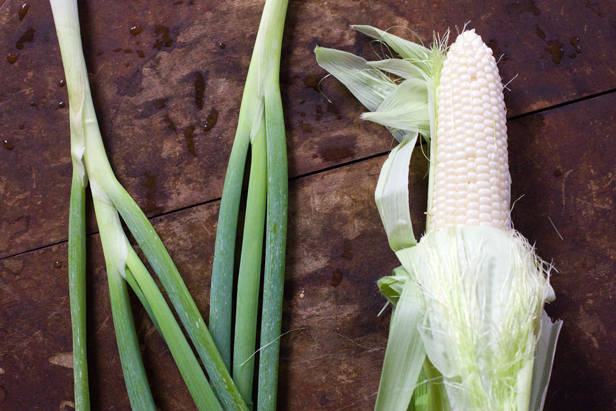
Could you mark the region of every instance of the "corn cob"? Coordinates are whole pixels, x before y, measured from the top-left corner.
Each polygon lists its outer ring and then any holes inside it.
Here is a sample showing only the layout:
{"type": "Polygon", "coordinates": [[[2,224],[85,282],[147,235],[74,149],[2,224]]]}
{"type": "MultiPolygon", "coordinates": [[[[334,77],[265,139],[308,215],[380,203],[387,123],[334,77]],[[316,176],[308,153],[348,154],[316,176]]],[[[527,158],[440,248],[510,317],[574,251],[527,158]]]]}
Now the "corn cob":
{"type": "Polygon", "coordinates": [[[369,26],[353,26],[358,30],[385,43],[403,58],[368,62],[347,52],[316,48],[318,63],[346,85],[371,112],[362,114],[362,118],[387,126],[399,143],[391,152],[381,171],[374,197],[391,247],[402,264],[392,275],[378,280],[381,291],[395,307],[375,409],[381,411],[431,410],[440,411],[540,411],[543,406],[556,342],[562,322],[552,323],[542,309],[545,302],[554,298],[548,280],[549,266],[539,258],[523,236],[512,229],[510,215],[510,178],[507,154],[506,115],[502,85],[493,53],[473,30],[461,33],[449,49],[447,33],[428,49],[369,26]],[[418,243],[415,239],[408,210],[408,169],[412,151],[419,135],[430,141],[430,171],[426,233],[418,243]]]}
{"type": "Polygon", "coordinates": [[[438,89],[438,122],[436,138],[436,170],[431,222],[434,229],[455,226],[489,226],[505,229],[511,228],[509,212],[510,196],[510,178],[508,166],[506,123],[506,111],[500,78],[492,50],[486,46],[474,31],[464,31],[450,48],[444,61],[438,89]]]}

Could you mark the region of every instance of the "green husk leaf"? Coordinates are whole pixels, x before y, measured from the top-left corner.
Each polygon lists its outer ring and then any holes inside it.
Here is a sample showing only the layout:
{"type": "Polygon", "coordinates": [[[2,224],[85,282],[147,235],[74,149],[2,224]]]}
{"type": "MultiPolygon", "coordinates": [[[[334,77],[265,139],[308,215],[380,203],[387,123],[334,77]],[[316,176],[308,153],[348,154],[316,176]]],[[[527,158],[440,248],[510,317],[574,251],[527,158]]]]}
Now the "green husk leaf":
{"type": "Polygon", "coordinates": [[[353,25],[350,27],[371,37],[384,42],[403,58],[414,64],[425,72],[429,74],[432,72],[432,63],[430,55],[430,49],[416,43],[411,42],[389,33],[373,27],[365,25],[353,25]]]}
{"type": "Polygon", "coordinates": [[[379,70],[390,73],[405,79],[417,78],[418,79],[424,79],[424,73],[416,66],[409,62],[405,60],[397,59],[386,59],[384,60],[367,62],[368,65],[379,70]]]}
{"type": "Polygon", "coordinates": [[[375,201],[392,250],[396,251],[413,246],[417,243],[413,232],[409,208],[408,176],[410,159],[417,139],[417,133],[413,138],[406,139],[392,150],[388,159],[382,167],[375,193],[375,201]]]}
{"type": "Polygon", "coordinates": [[[371,111],[376,111],[383,101],[396,87],[395,83],[380,71],[370,66],[365,59],[346,52],[328,48],[316,47],[315,52],[318,64],[344,84],[355,96],[363,105],[371,111]]]}
{"type": "Polygon", "coordinates": [[[365,120],[369,120],[393,129],[397,129],[409,131],[427,135],[430,131],[430,121],[428,109],[428,95],[426,83],[423,79],[412,78],[403,82],[393,91],[386,97],[376,111],[362,114],[361,118],[365,120]]]}
{"type": "Polygon", "coordinates": [[[544,310],[541,322],[541,329],[536,349],[532,381],[532,386],[530,404],[530,411],[542,411],[544,406],[549,382],[551,375],[556,346],[559,335],[563,322],[559,320],[552,322],[544,310]]]}
{"type": "Polygon", "coordinates": [[[405,411],[408,407],[425,358],[425,352],[420,333],[419,328],[423,320],[423,298],[422,293],[417,284],[410,280],[405,283],[393,316],[375,408],[375,411],[405,411]]]}

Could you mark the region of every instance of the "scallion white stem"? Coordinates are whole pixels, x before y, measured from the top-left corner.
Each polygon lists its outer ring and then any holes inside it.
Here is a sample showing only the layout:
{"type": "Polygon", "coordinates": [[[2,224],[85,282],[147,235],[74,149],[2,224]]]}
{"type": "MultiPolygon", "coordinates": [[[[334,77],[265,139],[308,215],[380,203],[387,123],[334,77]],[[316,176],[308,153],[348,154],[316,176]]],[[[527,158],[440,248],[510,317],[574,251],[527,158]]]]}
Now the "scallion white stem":
{"type": "Polygon", "coordinates": [[[238,126],[226,176],[220,210],[212,274],[210,324],[215,341],[227,364],[233,351],[233,377],[248,405],[252,406],[253,374],[257,323],[258,293],[260,281],[263,233],[265,228],[265,255],[263,285],[263,304],[259,359],[259,388],[257,410],[275,410],[276,403],[279,345],[281,326],[286,241],[288,184],[285,132],[279,82],[280,60],[284,23],[288,0],[267,0],[264,9],[243,95],[238,126]],[[231,349],[231,319],[235,243],[243,176],[249,142],[252,142],[252,160],[249,183],[246,217],[238,281],[237,312],[235,327],[235,346],[231,349]]]}
{"type": "Polygon", "coordinates": [[[164,246],[146,217],[134,201],[115,178],[106,155],[97,121],[87,78],[87,73],[80,40],[79,23],[76,0],[50,0],[64,64],[71,109],[71,132],[73,157],[79,159],[83,178],[87,169],[106,260],[114,321],[122,363],[132,408],[139,410],[154,410],[154,406],[139,351],[127,296],[127,287],[123,277],[128,259],[131,258],[131,273],[135,276],[137,293],[146,301],[146,307],[168,343],[193,396],[200,409],[219,409],[217,402],[208,390],[206,381],[196,359],[185,351],[188,346],[178,326],[158,293],[154,289],[148,273],[136,262],[134,252],[128,243],[120,223],[119,212],[163,284],[177,312],[193,342],[209,374],[217,397],[225,410],[247,410],[214,344],[198,309],[164,246]]]}

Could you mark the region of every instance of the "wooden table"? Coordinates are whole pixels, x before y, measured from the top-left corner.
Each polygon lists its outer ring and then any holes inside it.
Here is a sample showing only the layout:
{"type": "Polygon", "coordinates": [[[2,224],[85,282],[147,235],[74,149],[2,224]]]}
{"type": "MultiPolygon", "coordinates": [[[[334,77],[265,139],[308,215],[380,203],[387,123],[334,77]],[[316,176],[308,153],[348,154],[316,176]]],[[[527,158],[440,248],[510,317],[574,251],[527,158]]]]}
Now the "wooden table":
{"type": "MultiPolygon", "coordinates": [[[[326,73],[316,65],[313,50],[317,44],[375,58],[369,39],[349,29],[349,24],[368,24],[384,29],[394,26],[407,27],[428,44],[434,32],[470,24],[502,60],[498,66],[511,91],[506,93],[513,191],[515,227],[535,244],[540,255],[558,269],[551,278],[558,299],[546,308],[552,317],[564,320],[545,410],[616,410],[616,213],[616,105],[614,57],[616,46],[616,3],[608,0],[576,1],[523,0],[506,2],[401,0],[290,1],[282,55],[281,82],[289,152],[290,212],[283,331],[301,328],[282,337],[279,410],[370,410],[373,406],[387,339],[389,313],[376,317],[384,303],[375,282],[397,266],[372,199],[379,171],[393,142],[384,128],[359,120],[363,108],[336,80],[329,78],[316,87],[326,73]]],[[[148,215],[169,250],[205,318],[209,307],[209,280],[220,195],[239,110],[241,95],[262,8],[263,1],[161,0],[118,2],[80,1],[83,41],[98,118],[110,159],[118,178],[148,215]]],[[[71,338],[67,276],[67,222],[71,172],[67,96],[61,59],[49,4],[42,0],[0,0],[0,141],[0,261],[0,410],[72,410],[71,338]]],[[[105,269],[97,229],[90,206],[88,246],[88,349],[93,410],[129,410],[113,329],[105,269]]],[[[167,348],[135,298],[134,313],[145,362],[157,405],[163,410],[195,409],[167,348]]],[[[427,163],[417,154],[411,164],[412,215],[417,234],[423,231],[427,163]]]]}

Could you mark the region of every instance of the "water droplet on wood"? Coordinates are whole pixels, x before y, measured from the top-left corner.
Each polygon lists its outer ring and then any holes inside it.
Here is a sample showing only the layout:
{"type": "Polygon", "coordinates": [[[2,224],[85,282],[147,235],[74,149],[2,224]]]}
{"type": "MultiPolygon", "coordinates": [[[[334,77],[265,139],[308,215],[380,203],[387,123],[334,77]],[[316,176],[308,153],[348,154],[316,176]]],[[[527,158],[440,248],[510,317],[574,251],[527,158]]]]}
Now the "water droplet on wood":
{"type": "Polygon", "coordinates": [[[1,386],[0,387],[0,405],[2,405],[5,401],[7,397],[7,392],[5,388],[1,386]]]}
{"type": "Polygon", "coordinates": [[[154,100],[153,104],[155,109],[161,109],[165,107],[168,100],[168,98],[160,98],[162,99],[158,99],[154,100]]]}
{"type": "Polygon", "coordinates": [[[564,56],[564,51],[562,47],[563,45],[562,43],[558,41],[550,40],[549,42],[548,40],[549,47],[544,49],[544,50],[549,52],[551,54],[552,60],[555,64],[559,64],[561,61],[563,54],[564,56]]]}
{"type": "Polygon", "coordinates": [[[161,213],[164,211],[164,207],[157,206],[156,202],[157,198],[157,175],[153,173],[149,172],[144,173],[145,180],[144,185],[146,189],[145,195],[146,203],[143,209],[146,214],[152,215],[156,215],[161,213]]]}
{"type": "Polygon", "coordinates": [[[3,144],[4,144],[5,149],[9,150],[13,150],[14,148],[13,144],[8,141],[9,140],[4,140],[3,144]]]}
{"type": "Polygon", "coordinates": [[[198,72],[194,83],[195,91],[195,102],[199,110],[203,109],[204,101],[204,94],[206,85],[206,81],[203,75],[198,72]]]}
{"type": "Polygon", "coordinates": [[[574,47],[576,53],[579,54],[581,53],[581,49],[579,45],[579,38],[577,37],[571,37],[569,41],[574,47]]]}
{"type": "Polygon", "coordinates": [[[19,11],[19,20],[22,21],[25,17],[29,10],[30,6],[31,5],[25,4],[23,4],[19,11]]]}
{"type": "Polygon", "coordinates": [[[30,106],[35,107],[37,106],[37,103],[33,101],[31,101],[30,104],[30,106]]]}
{"type": "Polygon", "coordinates": [[[8,54],[7,59],[8,63],[10,64],[14,64],[16,62],[17,58],[17,56],[13,54],[8,54]]]}
{"type": "Polygon", "coordinates": [[[225,49],[226,47],[225,43],[220,43],[219,46],[220,49],[225,49]]]}
{"type": "Polygon", "coordinates": [[[57,270],[58,269],[62,267],[62,262],[60,261],[55,261],[54,266],[57,270]]]}
{"type": "Polygon", "coordinates": [[[538,26],[536,28],[536,32],[538,36],[542,39],[545,39],[546,37],[546,36],[542,29],[538,26]]]}
{"type": "Polygon", "coordinates": [[[507,4],[506,9],[507,13],[511,16],[517,16],[522,13],[527,12],[531,13],[536,16],[540,16],[540,10],[536,6],[533,0],[523,0],[518,2],[507,4]]]}
{"type": "Polygon", "coordinates": [[[194,139],[193,139],[195,127],[194,125],[190,125],[185,129],[184,133],[186,144],[190,153],[195,157],[197,156],[195,149],[194,139]]]}
{"type": "Polygon", "coordinates": [[[176,133],[177,129],[174,123],[170,118],[169,115],[165,115],[163,119],[168,125],[168,128],[176,133]]]}
{"type": "Polygon", "coordinates": [[[131,26],[130,33],[134,36],[135,36],[141,33],[143,29],[142,28],[140,25],[136,25],[132,27],[131,26]]]}
{"type": "Polygon", "coordinates": [[[35,31],[33,28],[29,28],[20,38],[17,42],[15,47],[20,50],[24,48],[26,42],[32,42],[34,38],[34,35],[35,31]]]}
{"type": "Polygon", "coordinates": [[[169,28],[161,25],[156,25],[155,29],[155,33],[156,37],[163,36],[159,39],[154,44],[153,48],[160,50],[164,47],[171,47],[174,41],[170,37],[170,33],[169,28]]]}
{"type": "Polygon", "coordinates": [[[209,113],[207,118],[206,121],[204,128],[203,127],[204,132],[207,132],[213,129],[217,122],[218,118],[218,111],[214,108],[212,108],[209,113]]]}
{"type": "Polygon", "coordinates": [[[343,274],[341,270],[337,268],[333,271],[332,278],[331,282],[330,280],[330,285],[334,287],[337,287],[341,282],[343,278],[343,274]]]}
{"type": "Polygon", "coordinates": [[[321,79],[321,75],[313,74],[315,75],[310,75],[304,78],[303,81],[305,85],[306,88],[312,88],[314,91],[319,92],[319,83],[321,79]]]}
{"type": "Polygon", "coordinates": [[[60,88],[61,87],[64,87],[66,85],[66,81],[63,79],[61,80],[60,80],[58,84],[60,88]]]}
{"type": "Polygon", "coordinates": [[[58,105],[58,107],[59,109],[64,108],[66,107],[66,103],[64,102],[60,102],[58,105]]]}

